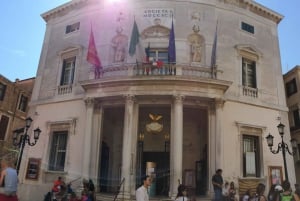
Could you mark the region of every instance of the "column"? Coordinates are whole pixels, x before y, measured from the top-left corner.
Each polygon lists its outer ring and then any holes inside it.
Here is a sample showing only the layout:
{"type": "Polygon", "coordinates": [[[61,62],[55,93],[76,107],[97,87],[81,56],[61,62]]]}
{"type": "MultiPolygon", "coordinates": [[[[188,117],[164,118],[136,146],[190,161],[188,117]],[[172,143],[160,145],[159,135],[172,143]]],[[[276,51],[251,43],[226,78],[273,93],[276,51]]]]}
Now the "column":
{"type": "Polygon", "coordinates": [[[215,123],[216,128],[215,129],[216,133],[215,137],[216,142],[215,143],[216,148],[215,151],[216,169],[223,169],[223,142],[222,127],[221,123],[222,115],[222,111],[224,103],[224,100],[220,99],[216,99],[215,102],[215,108],[216,110],[215,115],[216,120],[215,118],[216,125],[215,123]]]}
{"type": "Polygon", "coordinates": [[[92,98],[87,98],[86,100],[85,98],[86,110],[86,118],[85,129],[84,138],[83,157],[82,176],[84,178],[89,179],[90,175],[89,176],[90,172],[91,154],[92,134],[93,121],[94,103],[94,99],[92,98]]]}
{"type": "Polygon", "coordinates": [[[213,187],[211,182],[212,174],[213,176],[216,170],[216,115],[215,104],[213,103],[212,102],[209,108],[209,125],[208,144],[209,144],[208,149],[209,147],[208,156],[208,165],[209,163],[208,170],[208,186],[207,195],[210,195],[213,199],[213,187]]]}
{"type": "MultiPolygon", "coordinates": [[[[123,135],[123,140],[122,161],[122,168],[121,173],[122,177],[121,179],[125,178],[123,189],[124,189],[124,195],[124,199],[126,200],[130,199],[130,194],[132,182],[131,180],[131,176],[133,169],[133,158],[132,149],[133,137],[134,129],[133,131],[134,125],[134,96],[130,95],[126,95],[125,108],[124,126],[123,135]]],[[[123,196],[123,195],[119,195],[119,196],[123,196]]]]}
{"type": "Polygon", "coordinates": [[[100,160],[99,162],[101,151],[100,153],[102,142],[101,138],[102,139],[101,135],[102,135],[103,115],[103,108],[100,103],[97,103],[95,107],[94,117],[93,122],[93,128],[94,134],[92,135],[91,154],[91,159],[92,157],[91,164],[91,168],[90,177],[93,181],[97,189],[99,187],[98,172],[99,174],[100,165],[99,167],[100,162],[100,160]]]}
{"type": "Polygon", "coordinates": [[[178,182],[182,183],[182,171],[183,139],[183,101],[184,97],[181,95],[178,95],[174,96],[173,110],[172,127],[173,127],[172,131],[170,149],[171,147],[171,158],[170,163],[171,161],[170,167],[171,171],[170,180],[170,194],[171,198],[175,198],[176,194],[177,194],[178,182]]]}

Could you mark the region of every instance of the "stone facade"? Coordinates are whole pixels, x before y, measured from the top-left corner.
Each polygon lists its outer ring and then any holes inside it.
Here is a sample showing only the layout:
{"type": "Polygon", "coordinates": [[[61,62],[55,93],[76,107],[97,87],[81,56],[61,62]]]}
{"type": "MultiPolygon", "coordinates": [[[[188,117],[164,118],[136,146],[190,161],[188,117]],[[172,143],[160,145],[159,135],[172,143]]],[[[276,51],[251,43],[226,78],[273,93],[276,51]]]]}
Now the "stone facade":
{"type": "MultiPolygon", "coordinates": [[[[282,157],[274,155],[270,152],[265,139],[268,133],[277,133],[278,116],[285,125],[289,125],[280,61],[277,26],[281,19],[281,15],[250,0],[151,1],[132,0],[128,2],[116,2],[89,0],[74,0],[41,15],[47,24],[45,37],[31,103],[36,116],[33,127],[39,126],[43,132],[37,145],[28,150],[20,174],[21,179],[20,194],[24,200],[40,199],[50,188],[54,179],[58,176],[63,176],[67,182],[79,178],[89,178],[93,180],[100,194],[115,192],[119,183],[124,179],[119,197],[128,200],[134,198],[135,190],[140,184],[140,176],[151,173],[154,181],[150,191],[151,196],[175,197],[177,191],[178,182],[188,185],[194,196],[212,196],[213,191],[210,179],[217,168],[222,168],[224,180],[235,182],[238,187],[243,181],[262,182],[269,187],[271,183],[270,166],[283,166],[282,157]],[[98,72],[100,76],[95,78],[93,67],[86,60],[91,29],[93,30],[95,44],[102,66],[98,72]],[[28,158],[40,159],[39,175],[36,180],[26,179],[28,158]],[[168,63],[168,46],[172,21],[175,29],[176,63],[168,63]],[[128,52],[134,20],[141,35],[135,53],[131,57],[128,52]],[[149,48],[149,59],[145,59],[145,48],[149,48]],[[61,143],[58,149],[55,143],[61,143]]],[[[295,175],[292,157],[287,157],[290,182],[295,183],[295,175]]],[[[286,138],[291,136],[286,129],[286,138]]]]}

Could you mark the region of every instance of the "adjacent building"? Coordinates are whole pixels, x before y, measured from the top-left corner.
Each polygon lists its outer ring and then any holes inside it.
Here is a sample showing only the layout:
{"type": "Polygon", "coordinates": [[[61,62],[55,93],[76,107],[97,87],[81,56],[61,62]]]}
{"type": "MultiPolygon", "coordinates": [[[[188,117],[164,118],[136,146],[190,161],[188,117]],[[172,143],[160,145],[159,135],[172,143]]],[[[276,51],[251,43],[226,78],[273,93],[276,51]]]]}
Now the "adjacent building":
{"type": "MultiPolygon", "coordinates": [[[[283,16],[251,0],[191,0],[177,1],[171,0],[155,1],[127,0],[121,1],[73,0],[41,15],[47,26],[36,79],[30,105],[34,127],[38,127],[43,131],[36,146],[26,149],[22,162],[20,193],[24,200],[38,200],[49,190],[52,183],[58,176],[63,176],[67,182],[79,178],[91,178],[96,185],[98,194],[115,192],[120,182],[123,181],[119,197],[128,200],[134,198],[136,187],[141,184],[140,179],[142,175],[149,174],[153,176],[153,183],[150,189],[150,196],[174,197],[177,192],[178,183],[185,183],[194,195],[209,197],[213,194],[211,179],[217,168],[222,168],[224,180],[235,182],[241,193],[246,188],[255,186],[259,181],[265,183],[268,187],[273,183],[279,183],[284,176],[282,155],[271,154],[265,138],[269,133],[278,134],[277,125],[281,122],[289,127],[288,112],[282,75],[278,39],[278,25],[283,16]],[[33,161],[38,161],[33,169],[29,164],[33,161]]],[[[292,156],[286,156],[291,184],[295,183],[294,161],[292,156]]],[[[290,140],[290,131],[286,129],[284,138],[290,140]]]]}
{"type": "Polygon", "coordinates": [[[0,142],[1,146],[0,151],[0,157],[10,153],[10,148],[12,148],[12,136],[13,130],[17,129],[24,127],[26,118],[29,110],[28,103],[29,103],[34,84],[35,78],[31,78],[22,80],[16,79],[14,83],[2,75],[0,75],[0,142]]]}
{"type": "Polygon", "coordinates": [[[297,183],[299,184],[300,180],[300,157],[299,153],[300,143],[300,139],[299,134],[300,130],[300,118],[299,114],[300,102],[300,95],[299,91],[300,87],[300,66],[295,66],[295,67],[286,73],[284,75],[285,90],[286,90],[287,105],[289,109],[289,120],[291,136],[292,138],[297,140],[298,144],[298,150],[292,150],[295,151],[294,160],[295,164],[296,178],[297,183]]]}

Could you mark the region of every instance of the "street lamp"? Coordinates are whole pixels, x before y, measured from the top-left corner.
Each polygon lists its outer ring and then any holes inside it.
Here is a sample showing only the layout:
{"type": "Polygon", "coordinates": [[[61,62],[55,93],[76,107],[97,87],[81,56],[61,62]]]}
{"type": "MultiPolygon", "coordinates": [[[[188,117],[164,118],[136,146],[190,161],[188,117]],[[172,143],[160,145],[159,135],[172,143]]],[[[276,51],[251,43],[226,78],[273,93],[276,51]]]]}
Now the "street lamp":
{"type": "Polygon", "coordinates": [[[39,138],[41,131],[39,128],[37,128],[33,131],[34,133],[34,142],[31,142],[30,140],[30,136],[26,133],[28,133],[29,126],[30,127],[33,120],[29,117],[25,119],[25,127],[18,129],[14,130],[13,133],[13,144],[14,146],[18,146],[20,150],[20,153],[18,159],[16,169],[18,174],[19,172],[20,166],[22,158],[24,148],[26,143],[30,146],[34,146],[37,142],[39,138]]]}
{"type": "Polygon", "coordinates": [[[290,154],[291,155],[293,155],[297,152],[295,151],[297,148],[297,141],[294,139],[291,140],[292,147],[292,151],[289,150],[288,144],[283,141],[284,131],[284,129],[285,125],[281,123],[277,126],[278,130],[278,131],[281,137],[281,142],[278,143],[278,145],[277,150],[272,150],[273,144],[273,139],[274,137],[269,133],[270,134],[266,137],[268,146],[269,146],[271,153],[276,154],[278,154],[280,150],[281,152],[282,150],[282,154],[284,163],[284,167],[286,179],[287,181],[289,180],[288,177],[287,167],[286,160],[286,152],[290,154]]]}

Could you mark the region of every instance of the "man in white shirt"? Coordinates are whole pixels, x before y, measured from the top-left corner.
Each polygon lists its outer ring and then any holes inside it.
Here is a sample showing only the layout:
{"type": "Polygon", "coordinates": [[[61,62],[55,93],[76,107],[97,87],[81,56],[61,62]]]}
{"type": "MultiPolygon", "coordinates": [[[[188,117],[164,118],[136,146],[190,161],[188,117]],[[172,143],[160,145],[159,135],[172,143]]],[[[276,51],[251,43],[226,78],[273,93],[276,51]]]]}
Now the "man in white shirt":
{"type": "Polygon", "coordinates": [[[136,190],[136,201],[149,201],[148,188],[151,184],[151,180],[150,176],[147,175],[142,178],[143,185],[136,190]]]}

